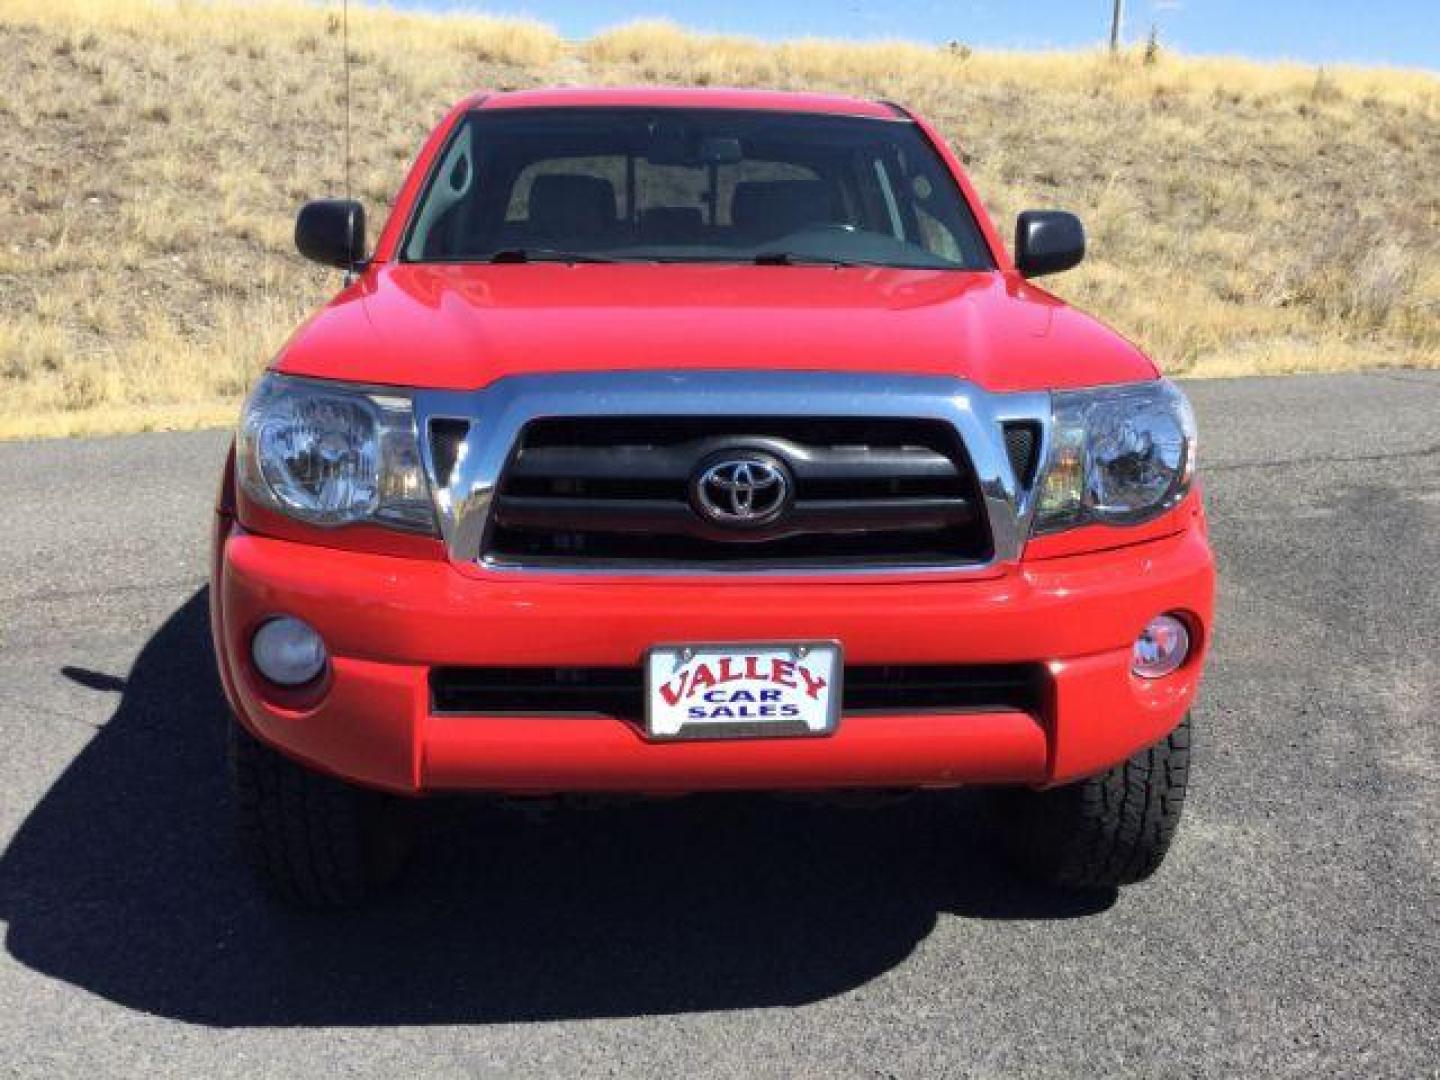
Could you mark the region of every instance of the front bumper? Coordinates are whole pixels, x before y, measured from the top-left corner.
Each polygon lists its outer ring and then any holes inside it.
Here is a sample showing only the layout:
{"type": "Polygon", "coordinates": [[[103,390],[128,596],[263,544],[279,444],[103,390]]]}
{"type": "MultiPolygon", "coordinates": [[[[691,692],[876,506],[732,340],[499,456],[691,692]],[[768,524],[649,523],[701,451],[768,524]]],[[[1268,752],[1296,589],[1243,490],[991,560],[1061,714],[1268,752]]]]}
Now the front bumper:
{"type": "Polygon", "coordinates": [[[910,582],[813,582],[498,578],[462,573],[449,563],[323,548],[250,534],[223,517],[217,538],[213,622],[223,682],[238,717],[258,738],[313,767],[358,783],[404,793],[450,790],[539,793],[566,791],[668,793],[709,790],[940,786],[970,783],[1058,784],[1103,770],[1160,738],[1178,723],[1195,697],[1212,615],[1213,563],[1198,512],[1179,534],[1114,550],[1031,562],[984,579],[910,582]],[[1016,710],[845,716],[829,737],[651,744],[632,723],[607,717],[433,715],[428,676],[432,666],[622,666],[639,664],[646,649],[657,642],[833,639],[843,642],[847,664],[1044,664],[1050,677],[1046,705],[1037,716],[1016,710]],[[320,631],[333,659],[319,688],[287,694],[266,683],[250,664],[248,644],[259,623],[276,614],[296,615],[320,631]],[[1196,649],[1181,671],[1151,683],[1130,673],[1130,646],[1149,618],[1163,611],[1186,612],[1196,632],[1196,649]]]}

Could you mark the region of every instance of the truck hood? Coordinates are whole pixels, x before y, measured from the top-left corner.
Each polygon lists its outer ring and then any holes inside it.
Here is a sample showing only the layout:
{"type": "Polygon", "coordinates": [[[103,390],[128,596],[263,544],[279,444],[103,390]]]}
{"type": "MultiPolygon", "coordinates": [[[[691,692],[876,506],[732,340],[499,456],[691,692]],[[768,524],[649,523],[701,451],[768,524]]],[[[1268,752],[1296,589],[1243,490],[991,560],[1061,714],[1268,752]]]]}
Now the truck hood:
{"type": "Polygon", "coordinates": [[[1053,389],[1154,378],[1155,366],[1121,336],[1018,277],[992,272],[733,265],[579,264],[501,265],[384,264],[372,268],[297,331],[274,366],[285,373],[370,383],[443,389],[477,389],[509,375],[623,369],[784,369],[955,376],[995,391],[1053,389]]]}

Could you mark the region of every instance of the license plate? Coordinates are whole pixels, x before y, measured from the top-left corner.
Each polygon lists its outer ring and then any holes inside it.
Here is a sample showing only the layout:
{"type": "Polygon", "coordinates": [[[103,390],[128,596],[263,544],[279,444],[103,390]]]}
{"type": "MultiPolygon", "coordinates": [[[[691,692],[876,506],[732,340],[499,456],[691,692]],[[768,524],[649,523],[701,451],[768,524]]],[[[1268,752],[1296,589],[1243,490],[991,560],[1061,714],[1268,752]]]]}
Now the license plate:
{"type": "Polygon", "coordinates": [[[826,735],[834,730],[838,721],[843,670],[840,644],[833,642],[798,643],[657,646],[648,652],[646,668],[646,731],[653,739],[746,738],[826,735]]]}

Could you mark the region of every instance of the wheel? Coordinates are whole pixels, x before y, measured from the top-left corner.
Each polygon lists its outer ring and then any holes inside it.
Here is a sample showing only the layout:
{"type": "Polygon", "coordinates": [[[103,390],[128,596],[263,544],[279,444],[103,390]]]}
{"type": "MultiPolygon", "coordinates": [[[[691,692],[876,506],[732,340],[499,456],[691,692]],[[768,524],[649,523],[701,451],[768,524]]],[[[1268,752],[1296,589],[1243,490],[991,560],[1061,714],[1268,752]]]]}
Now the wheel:
{"type": "Polygon", "coordinates": [[[407,800],[352,786],[305,768],[257,740],[231,719],[229,752],[238,838],[244,856],[268,890],[283,901],[302,907],[335,908],[356,904],[400,872],[414,845],[414,808],[407,800]]]}
{"type": "Polygon", "coordinates": [[[1008,789],[1001,793],[999,822],[1010,858],[1026,874],[1048,884],[1075,890],[1107,889],[1142,881],[1155,872],[1164,860],[1180,820],[1188,779],[1192,724],[1188,714],[1168,736],[1105,773],[1068,785],[1042,791],[1008,789]]]}

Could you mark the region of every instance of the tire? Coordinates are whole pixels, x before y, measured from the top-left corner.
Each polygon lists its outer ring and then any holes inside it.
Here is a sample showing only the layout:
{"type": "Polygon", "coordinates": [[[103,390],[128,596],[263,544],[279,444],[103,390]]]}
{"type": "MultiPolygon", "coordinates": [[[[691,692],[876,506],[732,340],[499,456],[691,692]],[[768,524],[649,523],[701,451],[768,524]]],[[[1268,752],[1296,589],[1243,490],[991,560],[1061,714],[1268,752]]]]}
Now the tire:
{"type": "Polygon", "coordinates": [[[286,903],[306,908],[338,908],[358,904],[379,887],[397,876],[414,846],[414,807],[407,800],[352,786],[303,767],[255,739],[239,723],[231,719],[229,753],[238,839],[242,853],[268,892],[286,903]]]}
{"type": "Polygon", "coordinates": [[[1192,725],[1188,714],[1168,736],[1105,773],[1068,785],[1042,791],[1009,788],[1000,797],[1001,827],[1010,859],[1025,874],[1048,885],[1074,890],[1107,890],[1147,879],[1162,865],[1180,820],[1188,782],[1192,725]]]}

